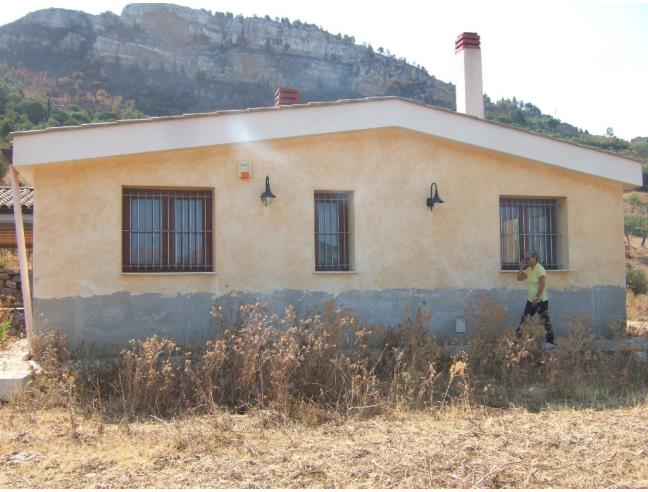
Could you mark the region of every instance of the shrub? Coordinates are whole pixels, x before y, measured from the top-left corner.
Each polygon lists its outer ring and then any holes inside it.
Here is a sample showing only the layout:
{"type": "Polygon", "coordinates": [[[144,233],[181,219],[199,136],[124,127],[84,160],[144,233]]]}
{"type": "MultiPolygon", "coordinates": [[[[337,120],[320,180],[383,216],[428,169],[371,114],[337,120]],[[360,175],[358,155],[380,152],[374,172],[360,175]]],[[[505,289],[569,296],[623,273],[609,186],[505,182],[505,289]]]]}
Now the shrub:
{"type": "Polygon", "coordinates": [[[648,281],[643,270],[638,267],[632,267],[627,271],[626,278],[626,285],[635,295],[648,293],[648,281]]]}
{"type": "Polygon", "coordinates": [[[7,333],[11,326],[11,321],[9,320],[4,320],[0,322],[0,341],[4,340],[4,337],[5,339],[7,333]]]}
{"type": "Polygon", "coordinates": [[[166,413],[167,407],[171,407],[175,402],[182,404],[181,390],[183,386],[182,374],[174,364],[173,357],[182,351],[173,341],[154,336],[148,339],[137,341],[131,339],[130,348],[122,350],[117,365],[118,393],[125,414],[135,414],[145,412],[153,413],[158,415],[166,413]]]}
{"type": "Polygon", "coordinates": [[[22,322],[20,318],[13,315],[14,311],[10,308],[15,308],[18,304],[16,299],[11,296],[0,296],[0,307],[5,308],[0,311],[0,343],[7,337],[8,332],[13,328],[17,331],[21,328],[22,322]]]}
{"type": "Polygon", "coordinates": [[[633,192],[629,194],[627,199],[630,204],[636,206],[641,204],[642,203],[640,198],[637,192],[633,192]]]}

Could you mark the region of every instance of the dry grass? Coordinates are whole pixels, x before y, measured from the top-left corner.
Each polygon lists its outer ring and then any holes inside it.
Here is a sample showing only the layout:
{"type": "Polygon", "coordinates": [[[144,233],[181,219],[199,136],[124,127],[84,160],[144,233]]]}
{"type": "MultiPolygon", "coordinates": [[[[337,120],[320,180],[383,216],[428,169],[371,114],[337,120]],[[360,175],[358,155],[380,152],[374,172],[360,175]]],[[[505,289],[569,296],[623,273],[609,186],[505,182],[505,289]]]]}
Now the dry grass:
{"type": "Polygon", "coordinates": [[[441,488],[452,487],[579,488],[648,487],[648,421],[645,417],[648,405],[643,403],[627,408],[601,410],[564,408],[533,413],[520,409],[459,409],[451,407],[439,412],[396,412],[363,420],[339,418],[315,427],[286,420],[279,414],[264,410],[245,415],[233,415],[220,412],[178,420],[108,423],[96,415],[85,418],[61,409],[26,414],[10,406],[0,410],[0,487],[100,488],[271,487],[441,488]]]}
{"type": "Polygon", "coordinates": [[[14,342],[20,338],[21,332],[24,332],[24,323],[22,314],[18,315],[13,313],[12,309],[20,305],[17,299],[13,296],[1,295],[0,298],[0,322],[0,350],[7,350],[14,342]]]}
{"type": "Polygon", "coordinates": [[[626,293],[626,302],[627,316],[628,320],[648,322],[648,295],[644,294],[635,295],[632,291],[628,290],[626,293]]]}

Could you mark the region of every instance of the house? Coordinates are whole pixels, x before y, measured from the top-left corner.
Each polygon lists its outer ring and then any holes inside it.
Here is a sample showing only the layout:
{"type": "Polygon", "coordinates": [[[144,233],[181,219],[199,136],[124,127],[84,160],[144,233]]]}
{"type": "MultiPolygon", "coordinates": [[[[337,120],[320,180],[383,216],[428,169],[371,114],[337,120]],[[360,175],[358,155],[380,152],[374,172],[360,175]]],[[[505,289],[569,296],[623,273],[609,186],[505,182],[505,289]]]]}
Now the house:
{"type": "Polygon", "coordinates": [[[536,249],[547,269],[551,312],[558,334],[564,329],[564,316],[583,313],[591,317],[602,334],[611,322],[625,319],[625,281],[623,223],[623,190],[641,185],[641,162],[484,120],[479,37],[467,32],[458,38],[456,50],[461,76],[457,89],[459,113],[395,97],[285,105],[280,89],[276,107],[156,118],[13,133],[13,167],[35,187],[33,307],[35,328],[59,327],[73,339],[100,344],[121,343],[158,332],[183,341],[214,333],[210,307],[215,301],[232,307],[259,298],[278,311],[290,303],[302,311],[318,307],[331,298],[369,323],[395,326],[423,302],[432,314],[430,328],[446,335],[462,330],[467,301],[485,291],[509,307],[512,321],[519,318],[527,291],[516,279],[516,270],[524,250],[536,249]]]}
{"type": "MultiPolygon", "coordinates": [[[[18,268],[18,263],[16,258],[17,246],[13,208],[13,199],[10,187],[0,187],[0,257],[5,259],[5,267],[10,268],[18,268]]],[[[22,207],[24,225],[25,239],[29,261],[31,265],[31,257],[33,237],[32,231],[33,219],[33,188],[29,187],[20,187],[20,200],[22,207]]]]}

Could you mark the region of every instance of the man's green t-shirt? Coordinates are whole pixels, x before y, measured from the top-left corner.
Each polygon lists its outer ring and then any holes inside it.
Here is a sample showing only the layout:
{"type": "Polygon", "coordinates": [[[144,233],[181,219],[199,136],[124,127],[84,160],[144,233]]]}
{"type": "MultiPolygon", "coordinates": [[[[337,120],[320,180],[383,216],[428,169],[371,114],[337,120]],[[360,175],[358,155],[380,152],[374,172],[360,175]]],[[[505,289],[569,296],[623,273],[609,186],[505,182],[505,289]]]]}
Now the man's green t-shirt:
{"type": "MultiPolygon", "coordinates": [[[[545,282],[546,280],[546,270],[540,263],[536,263],[535,268],[527,267],[525,270],[525,274],[527,275],[528,287],[528,300],[532,302],[536,297],[538,291],[539,285],[539,279],[541,276],[545,276],[545,282]]],[[[546,292],[546,282],[545,284],[545,288],[540,299],[542,301],[547,301],[548,299],[546,292]]]]}

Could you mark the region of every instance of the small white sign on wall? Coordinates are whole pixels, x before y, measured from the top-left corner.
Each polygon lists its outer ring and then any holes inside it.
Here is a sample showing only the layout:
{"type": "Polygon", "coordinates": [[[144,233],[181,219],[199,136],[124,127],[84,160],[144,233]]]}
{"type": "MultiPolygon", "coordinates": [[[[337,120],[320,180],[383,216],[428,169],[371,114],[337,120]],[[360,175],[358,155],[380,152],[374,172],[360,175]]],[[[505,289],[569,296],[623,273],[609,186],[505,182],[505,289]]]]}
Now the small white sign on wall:
{"type": "Polygon", "coordinates": [[[460,318],[457,318],[455,323],[456,329],[456,333],[465,333],[466,329],[465,322],[465,320],[460,318]]]}
{"type": "Polygon", "coordinates": [[[250,162],[245,161],[242,161],[238,162],[238,170],[239,178],[242,179],[250,179],[252,176],[252,167],[250,162]]]}

